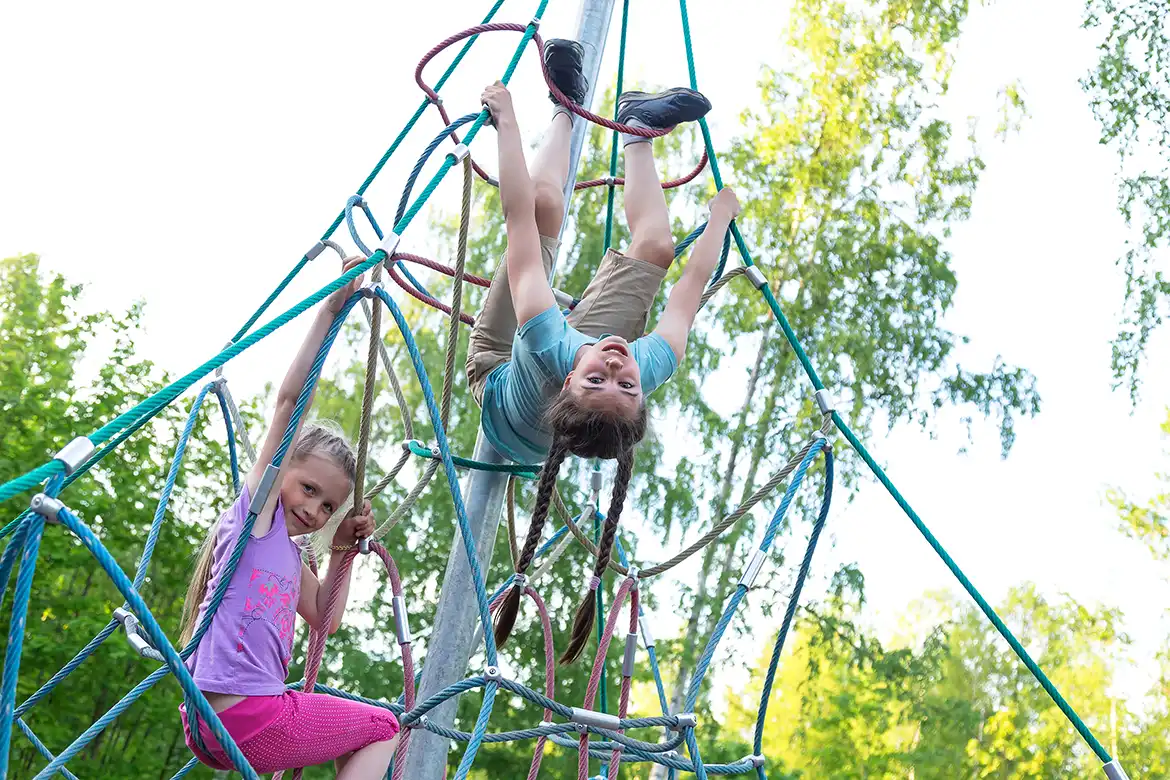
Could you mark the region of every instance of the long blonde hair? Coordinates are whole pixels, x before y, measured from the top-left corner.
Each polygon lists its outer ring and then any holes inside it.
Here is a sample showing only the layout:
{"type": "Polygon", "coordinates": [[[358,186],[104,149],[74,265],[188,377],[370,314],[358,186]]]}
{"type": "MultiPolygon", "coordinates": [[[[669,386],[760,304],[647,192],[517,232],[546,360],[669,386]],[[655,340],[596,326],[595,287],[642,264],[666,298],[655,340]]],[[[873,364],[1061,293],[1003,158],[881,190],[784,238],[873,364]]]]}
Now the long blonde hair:
{"type": "MultiPolygon", "coordinates": [[[[290,458],[293,463],[311,455],[329,458],[349,477],[351,484],[356,480],[356,455],[339,426],[329,420],[304,425],[290,458]]],[[[180,647],[186,647],[195,632],[197,619],[205,597],[213,562],[218,528],[222,519],[222,515],[212,525],[197,554],[194,569],[184,603],[180,636],[180,647]]],[[[330,526],[347,511],[342,507],[330,522],[330,526]]]]}

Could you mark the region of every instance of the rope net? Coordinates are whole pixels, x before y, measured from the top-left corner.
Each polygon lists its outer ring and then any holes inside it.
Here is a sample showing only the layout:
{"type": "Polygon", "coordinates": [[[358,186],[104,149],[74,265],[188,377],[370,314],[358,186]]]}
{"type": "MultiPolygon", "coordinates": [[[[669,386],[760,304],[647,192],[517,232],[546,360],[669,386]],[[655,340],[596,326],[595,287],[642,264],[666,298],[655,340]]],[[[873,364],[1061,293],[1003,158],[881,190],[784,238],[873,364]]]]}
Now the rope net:
{"type": "MultiPolygon", "coordinates": [[[[507,519],[511,553],[515,560],[514,481],[536,477],[539,465],[489,465],[452,454],[447,438],[459,327],[474,320],[462,310],[462,284],[489,286],[490,281],[465,272],[473,177],[497,184],[461,146],[448,153],[439,169],[412,201],[413,189],[426,162],[445,142],[470,146],[488,118],[487,109],[450,120],[439,93],[481,34],[508,30],[522,36],[500,80],[507,85],[530,43],[543,50],[537,27],[549,0],[542,0],[529,24],[493,22],[503,0],[497,0],[480,23],[439,42],[417,65],[415,78],[426,97],[331,225],[217,355],[76,443],[85,456],[77,458],[64,454],[0,486],[0,501],[43,485],[29,508],[0,531],[8,543],[0,559],[0,598],[19,562],[0,691],[0,778],[6,775],[13,728],[19,729],[48,763],[35,778],[74,777],[66,765],[132,704],[166,676],[174,675],[183,691],[195,735],[203,718],[243,778],[257,777],[184,666],[205,634],[249,538],[257,514],[250,512],[207,612],[185,648],[176,649],[139,596],[199,411],[209,395],[214,395],[223,413],[233,486],[241,484],[237,440],[253,463],[256,456],[222,371],[224,364],[309,309],[365,271],[372,269],[371,283],[349,298],[324,340],[271,466],[280,467],[339,329],[359,303],[370,330],[359,438],[355,505],[386,490],[413,456],[426,460],[417,482],[375,531],[367,547],[348,549],[339,564],[345,574],[360,553],[374,553],[391,583],[396,637],[403,665],[402,695],[394,702],[372,700],[316,682],[328,634],[314,629],[309,639],[304,678],[288,688],[331,694],[385,708],[398,716],[403,732],[387,776],[401,780],[412,733],[419,728],[467,744],[454,780],[466,778],[483,743],[533,740],[528,780],[537,778],[547,742],[578,752],[578,780],[589,778],[591,757],[602,761],[600,777],[615,780],[623,763],[654,763],[666,767],[669,774],[766,776],[762,736],[774,676],[831,503],[834,461],[828,437],[838,429],[887,489],[1103,762],[1112,759],[906,502],[835,409],[734,221],[703,303],[741,276],[764,298],[817,393],[822,423],[787,463],[709,531],[668,560],[634,568],[619,540],[609,568],[621,579],[601,625],[585,698],[578,708],[556,701],[553,635],[547,607],[535,585],[575,540],[595,555],[597,546],[581,526],[604,521],[595,497],[576,518],[557,494],[553,504],[564,525],[537,551],[538,568],[520,584],[513,574],[489,594],[477,557],[458,479],[458,469],[486,469],[509,472],[507,519]],[[777,635],[761,698],[752,755],[730,763],[705,765],[698,747],[694,709],[703,682],[726,630],[767,559],[793,498],[816,460],[824,460],[820,508],[777,635]],[[446,479],[475,589],[486,669],[419,701],[406,597],[397,565],[380,541],[407,515],[440,469],[446,479]],[[670,712],[653,637],[638,592],[642,581],[667,572],[711,544],[783,485],[784,493],[695,668],[682,712],[670,712]],[[27,612],[39,546],[47,522],[59,523],[83,542],[126,600],[113,619],[58,672],[18,706],[15,699],[27,612]],[[193,401],[132,580],[81,518],[60,502],[58,495],[185,392],[211,375],[193,401]],[[120,628],[142,657],[162,663],[64,749],[54,754],[23,720],[25,716],[120,628]],[[545,678],[539,692],[501,674],[489,613],[515,585],[537,611],[543,639],[545,678]],[[444,177],[460,164],[464,186],[455,266],[397,250],[398,241],[444,177]],[[405,185],[388,241],[363,195],[431,105],[446,125],[422,152],[405,185]],[[328,249],[345,256],[332,237],[343,221],[366,260],[260,327],[255,325],[304,266],[328,249]],[[443,377],[438,401],[410,326],[381,281],[382,268],[399,289],[448,315],[448,329],[443,377]],[[376,481],[368,480],[370,423],[380,362],[402,414],[404,445],[394,464],[376,481]],[[381,337],[384,309],[404,342],[427,409],[433,444],[418,440],[400,380],[381,337]],[[538,726],[518,731],[487,733],[495,696],[500,690],[531,703],[542,715],[538,726]],[[655,682],[662,714],[631,718],[628,710],[639,637],[655,682]],[[444,701],[479,691],[483,701],[473,730],[467,733],[432,722],[427,714],[444,701]],[[607,713],[605,662],[624,610],[626,626],[617,713],[607,713]],[[451,301],[444,303],[426,289],[408,266],[429,269],[453,278],[451,301]],[[462,46],[433,87],[423,79],[424,68],[442,51],[462,41],[462,46]],[[360,209],[381,243],[372,250],[359,237],[353,209],[360,209]],[[732,239],[743,265],[725,270],[732,239]],[[659,738],[649,742],[629,735],[647,729],[659,730],[659,738]]],[[[626,127],[570,102],[543,72],[551,93],[575,114],[613,131],[609,176],[576,184],[576,188],[607,186],[606,248],[612,237],[619,132],[654,137],[670,131],[626,127]]],[[[717,190],[723,185],[707,122],[699,120],[705,149],[694,170],[662,187],[682,186],[709,168],[717,190]]],[[[686,0],[679,0],[691,88],[697,87],[686,0]]],[[[617,88],[621,92],[629,3],[624,0],[617,88]]],[[[330,624],[343,578],[331,589],[323,625],[330,624]]],[[[677,246],[679,255],[702,233],[702,225],[677,246]]],[[[193,757],[173,777],[185,777],[198,763],[193,757]]],[[[316,553],[307,546],[307,562],[316,573],[316,553]]]]}

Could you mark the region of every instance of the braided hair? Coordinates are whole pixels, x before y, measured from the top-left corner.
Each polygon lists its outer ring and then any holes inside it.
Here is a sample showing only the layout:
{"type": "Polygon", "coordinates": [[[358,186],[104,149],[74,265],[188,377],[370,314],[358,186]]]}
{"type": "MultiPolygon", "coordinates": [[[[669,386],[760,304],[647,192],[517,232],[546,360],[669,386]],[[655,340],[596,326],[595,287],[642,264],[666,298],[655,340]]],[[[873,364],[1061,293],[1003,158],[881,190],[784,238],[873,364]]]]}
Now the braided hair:
{"type": "MultiPolygon", "coordinates": [[[[610,506],[594,568],[594,576],[598,578],[608,564],[633,469],[634,449],[647,431],[647,411],[642,406],[632,419],[615,411],[593,409],[581,404],[569,392],[562,392],[546,411],[545,420],[553,435],[548,455],[541,470],[532,516],[515,571],[521,579],[510,590],[496,612],[494,630],[497,646],[503,646],[512,632],[518,613],[524,586],[524,577],[535,555],[548,515],[559,471],[566,457],[571,454],[583,458],[617,459],[618,465],[610,506]]],[[[569,649],[561,659],[562,664],[577,658],[586,642],[595,617],[593,593],[591,588],[577,614],[569,649]]]]}

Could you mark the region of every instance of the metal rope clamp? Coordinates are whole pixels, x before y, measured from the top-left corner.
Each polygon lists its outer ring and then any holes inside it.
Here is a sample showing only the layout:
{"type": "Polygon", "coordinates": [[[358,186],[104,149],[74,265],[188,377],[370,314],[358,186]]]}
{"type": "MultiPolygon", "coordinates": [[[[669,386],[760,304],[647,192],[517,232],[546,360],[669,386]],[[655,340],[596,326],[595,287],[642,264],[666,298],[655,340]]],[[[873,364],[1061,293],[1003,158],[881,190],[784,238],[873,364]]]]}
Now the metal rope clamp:
{"type": "Polygon", "coordinates": [[[372,281],[364,285],[357,290],[358,294],[365,298],[374,299],[378,298],[378,292],[384,290],[382,282],[380,281],[372,281]]]}
{"type": "Polygon", "coordinates": [[[113,614],[113,618],[123,627],[128,641],[132,648],[143,658],[160,662],[166,661],[161,653],[152,646],[147,639],[140,632],[140,623],[134,614],[125,608],[117,608],[113,614]]]}
{"type": "Polygon", "coordinates": [[[448,156],[452,157],[455,164],[459,163],[466,159],[470,154],[469,148],[466,144],[461,142],[454,147],[448,154],[448,156]]]}
{"type": "Polygon", "coordinates": [[[42,516],[47,523],[60,524],[59,513],[64,508],[64,504],[58,499],[42,493],[35,494],[30,502],[30,507],[31,511],[42,516]]]}
{"type": "Polygon", "coordinates": [[[485,680],[499,683],[504,680],[501,670],[498,666],[490,665],[485,668],[483,675],[485,680]]]}
{"type": "Polygon", "coordinates": [[[93,453],[95,449],[94,443],[87,436],[79,436],[71,441],[55,454],[54,459],[62,462],[67,476],[72,475],[93,453]]]}
{"type": "Polygon", "coordinates": [[[681,713],[676,716],[677,720],[677,724],[669,729],[672,731],[681,731],[687,729],[694,730],[697,726],[697,716],[693,713],[681,713]]]}

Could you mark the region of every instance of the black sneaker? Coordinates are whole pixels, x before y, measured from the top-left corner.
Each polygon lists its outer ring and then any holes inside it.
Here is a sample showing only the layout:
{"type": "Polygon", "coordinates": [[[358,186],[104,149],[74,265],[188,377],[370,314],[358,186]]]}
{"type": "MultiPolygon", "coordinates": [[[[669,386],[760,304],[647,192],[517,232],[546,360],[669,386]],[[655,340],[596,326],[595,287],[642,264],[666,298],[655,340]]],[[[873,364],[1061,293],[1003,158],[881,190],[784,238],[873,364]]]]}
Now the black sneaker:
{"type": "MultiPolygon", "coordinates": [[[[584,50],[581,44],[575,41],[563,39],[550,39],[545,42],[544,59],[552,81],[560,91],[574,103],[579,105],[585,100],[588,83],[582,71],[584,50]]],[[[554,103],[558,102],[550,91],[549,97],[554,103]]]]}
{"type": "Polygon", "coordinates": [[[631,119],[651,129],[663,129],[687,122],[693,122],[705,116],[712,107],[707,98],[697,91],[680,87],[653,94],[635,91],[624,92],[618,99],[617,121],[622,124],[630,124],[631,119]]]}

